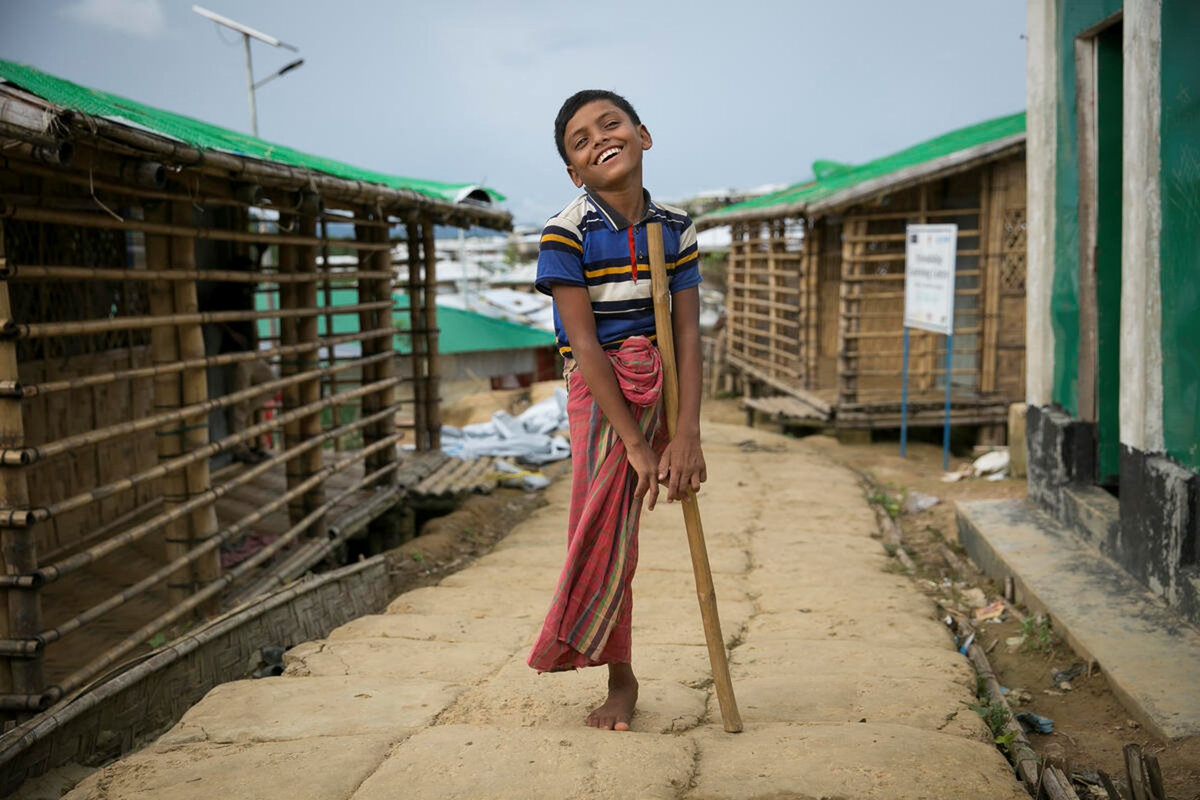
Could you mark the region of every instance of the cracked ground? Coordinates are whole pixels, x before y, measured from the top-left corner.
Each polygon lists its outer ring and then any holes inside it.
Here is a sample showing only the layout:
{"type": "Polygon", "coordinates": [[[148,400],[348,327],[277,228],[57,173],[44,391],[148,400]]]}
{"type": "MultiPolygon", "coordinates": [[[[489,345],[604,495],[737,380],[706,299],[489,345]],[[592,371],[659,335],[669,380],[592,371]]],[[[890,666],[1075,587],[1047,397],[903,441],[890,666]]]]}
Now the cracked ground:
{"type": "Polygon", "coordinates": [[[877,539],[874,517],[852,473],[797,440],[735,426],[714,424],[704,430],[710,477],[699,500],[734,689],[746,730],[726,734],[714,689],[680,509],[664,504],[643,516],[638,574],[634,586],[634,666],[642,686],[638,710],[628,734],[588,729],[582,720],[604,697],[606,674],[602,669],[538,676],[523,663],[549,602],[563,559],[568,481],[562,478],[546,492],[549,501],[486,555],[439,583],[399,595],[383,614],[353,620],[321,640],[288,651],[284,676],[219,685],[159,740],[86,778],[67,798],[379,799],[386,798],[772,798],[795,797],[916,798],[1027,798],[980,720],[966,705],[974,700],[975,676],[936,617],[935,606],[908,579],[893,572],[877,539]]]}

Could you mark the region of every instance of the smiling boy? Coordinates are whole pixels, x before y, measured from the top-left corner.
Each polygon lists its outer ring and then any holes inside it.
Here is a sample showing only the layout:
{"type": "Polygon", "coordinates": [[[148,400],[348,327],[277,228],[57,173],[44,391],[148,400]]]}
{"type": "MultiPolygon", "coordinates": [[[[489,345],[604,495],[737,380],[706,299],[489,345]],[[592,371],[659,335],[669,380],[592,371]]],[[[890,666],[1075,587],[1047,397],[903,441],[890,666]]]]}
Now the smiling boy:
{"type": "Polygon", "coordinates": [[[567,99],[555,119],[555,143],[574,185],[586,191],[545,225],[541,240],[535,288],[554,297],[556,338],[565,362],[573,468],[567,556],[551,609],[527,662],[540,672],[608,665],[608,697],[585,721],[591,727],[628,731],[639,691],[631,662],[632,581],[638,553],[638,523],[643,499],[652,510],[663,482],[669,502],[683,498],[689,485],[695,491],[707,477],[700,442],[699,270],[695,228],[685,211],[652,201],[642,182],[643,153],[652,147],[652,136],[625,98],[605,90],[584,90],[567,99]],[[662,367],[656,347],[646,236],[647,223],[661,224],[672,302],[672,319],[680,386],[679,418],[675,438],[668,443],[660,398],[662,367]]]}

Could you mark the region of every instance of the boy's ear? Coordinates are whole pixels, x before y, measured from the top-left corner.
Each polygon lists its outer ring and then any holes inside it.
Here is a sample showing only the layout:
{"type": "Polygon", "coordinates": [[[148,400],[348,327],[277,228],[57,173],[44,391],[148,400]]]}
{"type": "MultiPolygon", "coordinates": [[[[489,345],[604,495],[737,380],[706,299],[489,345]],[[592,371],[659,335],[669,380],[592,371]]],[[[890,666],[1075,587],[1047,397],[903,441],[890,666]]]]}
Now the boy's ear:
{"type": "Polygon", "coordinates": [[[567,165],[566,169],[569,176],[576,188],[582,188],[583,184],[583,181],[573,166],[567,165]]]}
{"type": "Polygon", "coordinates": [[[651,149],[653,143],[652,138],[650,133],[644,124],[638,125],[638,132],[641,139],[643,151],[651,149]]]}

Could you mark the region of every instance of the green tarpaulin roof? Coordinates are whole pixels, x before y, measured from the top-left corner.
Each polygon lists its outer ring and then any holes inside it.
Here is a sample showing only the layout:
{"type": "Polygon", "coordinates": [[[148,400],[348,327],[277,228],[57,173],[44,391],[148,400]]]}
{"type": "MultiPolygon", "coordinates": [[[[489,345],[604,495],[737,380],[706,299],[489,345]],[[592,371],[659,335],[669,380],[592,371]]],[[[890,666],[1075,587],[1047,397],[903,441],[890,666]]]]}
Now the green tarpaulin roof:
{"type": "MultiPolygon", "coordinates": [[[[309,154],[246,134],[207,123],[187,116],[156,108],[113,94],[81,86],[21,64],[0,59],[0,78],[11,83],[56,105],[96,116],[121,120],[183,142],[195,148],[214,150],[321,172],[340,178],[384,185],[394,189],[415,191],[443,201],[456,202],[469,190],[476,188],[474,184],[454,184],[396,176],[357,167],[341,162],[309,154]]],[[[505,200],[503,194],[481,186],[496,203],[505,200]]]]}
{"type": "Polygon", "coordinates": [[[997,143],[1025,133],[1025,112],[1020,112],[955,130],[887,156],[856,166],[850,166],[828,161],[816,161],[813,166],[814,178],[788,187],[780,191],[728,206],[705,215],[700,219],[718,225],[728,216],[768,216],[775,207],[796,207],[812,205],[867,182],[885,178],[895,173],[985,145],[997,143]]]}
{"type": "MultiPolygon", "coordinates": [[[[555,336],[549,332],[461,309],[438,306],[438,350],[446,354],[535,348],[556,346],[555,336]]],[[[331,291],[333,336],[360,332],[358,312],[338,312],[337,308],[358,304],[357,290],[353,288],[335,288],[331,291]]],[[[275,292],[264,292],[256,294],[256,307],[260,310],[278,308],[278,298],[275,292]]],[[[411,352],[409,337],[405,332],[395,336],[394,346],[397,352],[404,354],[411,352]]],[[[408,309],[408,295],[395,293],[396,311],[408,309]]],[[[408,324],[408,314],[396,313],[393,318],[397,328],[403,330],[408,324]]],[[[269,320],[258,320],[259,336],[269,336],[271,324],[269,320]]],[[[322,314],[318,319],[318,334],[326,337],[326,318],[322,314]]],[[[318,307],[325,308],[324,290],[318,292],[318,307]]]]}

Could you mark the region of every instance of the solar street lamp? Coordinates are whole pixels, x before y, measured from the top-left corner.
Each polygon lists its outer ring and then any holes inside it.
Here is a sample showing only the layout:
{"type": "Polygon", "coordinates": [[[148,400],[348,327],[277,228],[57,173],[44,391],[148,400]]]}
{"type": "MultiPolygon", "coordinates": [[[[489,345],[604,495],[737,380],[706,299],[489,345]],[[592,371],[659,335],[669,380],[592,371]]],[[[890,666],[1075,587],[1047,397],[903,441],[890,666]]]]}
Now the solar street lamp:
{"type": "Polygon", "coordinates": [[[253,76],[253,72],[250,39],[256,39],[274,47],[281,47],[294,52],[298,52],[298,48],[281,40],[197,5],[193,5],[192,11],[224,27],[231,29],[242,36],[245,58],[251,127],[252,134],[257,137],[258,131],[255,92],[257,88],[299,67],[304,63],[303,59],[298,59],[289,63],[271,75],[256,83],[253,76]]]}

